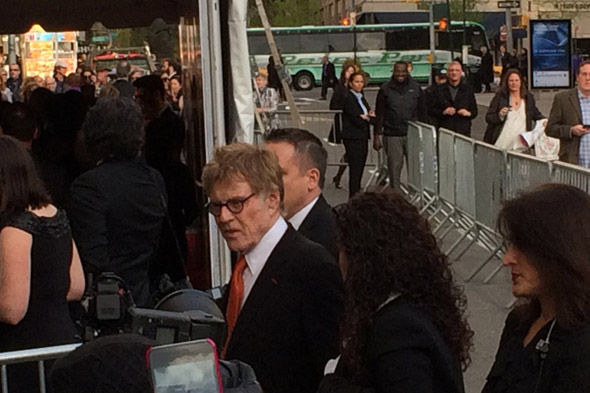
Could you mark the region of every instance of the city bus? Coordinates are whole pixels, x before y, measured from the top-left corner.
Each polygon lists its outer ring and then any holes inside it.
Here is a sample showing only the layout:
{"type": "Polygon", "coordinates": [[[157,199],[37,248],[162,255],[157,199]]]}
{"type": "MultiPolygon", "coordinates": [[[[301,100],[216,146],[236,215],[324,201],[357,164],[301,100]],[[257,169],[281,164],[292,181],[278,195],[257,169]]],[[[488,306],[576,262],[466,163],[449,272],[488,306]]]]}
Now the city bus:
{"type": "MultiPolygon", "coordinates": [[[[294,89],[308,90],[321,83],[322,57],[326,54],[336,66],[339,74],[340,65],[350,58],[357,58],[365,72],[369,74],[371,83],[381,83],[387,81],[391,76],[393,64],[397,61],[411,61],[413,65],[412,77],[420,82],[428,82],[431,73],[429,27],[429,23],[414,23],[410,24],[388,24],[345,26],[312,26],[272,28],[277,47],[281,50],[284,62],[293,80],[294,89]]],[[[451,33],[447,31],[438,31],[438,23],[435,23],[435,64],[443,64],[460,55],[463,38],[463,22],[452,22],[453,54],[451,52],[451,33]]],[[[484,26],[470,21],[465,23],[466,42],[469,47],[469,54],[466,65],[471,73],[477,72],[481,59],[480,47],[484,45],[489,46],[484,26]]],[[[249,53],[258,68],[262,70],[267,67],[270,51],[263,28],[248,29],[249,53]]]]}

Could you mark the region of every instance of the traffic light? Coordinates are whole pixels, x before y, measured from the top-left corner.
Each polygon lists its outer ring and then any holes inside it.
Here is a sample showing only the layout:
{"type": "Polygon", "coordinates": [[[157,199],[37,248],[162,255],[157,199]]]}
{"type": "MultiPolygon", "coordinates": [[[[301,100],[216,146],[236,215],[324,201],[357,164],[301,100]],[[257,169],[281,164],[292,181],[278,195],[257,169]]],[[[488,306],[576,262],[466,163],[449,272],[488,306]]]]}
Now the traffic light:
{"type": "Polygon", "coordinates": [[[438,29],[441,31],[448,31],[448,22],[447,18],[442,18],[439,20],[438,29]]]}
{"type": "Polygon", "coordinates": [[[346,26],[350,26],[351,23],[350,18],[344,17],[343,17],[340,22],[341,25],[346,26]]]}

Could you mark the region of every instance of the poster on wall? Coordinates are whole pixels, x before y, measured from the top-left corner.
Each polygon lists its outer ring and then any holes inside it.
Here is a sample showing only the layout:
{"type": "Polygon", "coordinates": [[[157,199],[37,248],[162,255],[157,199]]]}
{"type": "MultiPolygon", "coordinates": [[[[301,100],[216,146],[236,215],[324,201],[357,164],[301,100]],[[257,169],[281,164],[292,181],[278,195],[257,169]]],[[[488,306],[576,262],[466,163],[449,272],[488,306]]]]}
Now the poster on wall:
{"type": "Polygon", "coordinates": [[[530,40],[531,88],[570,88],[572,79],[571,60],[571,20],[530,20],[530,40]]]}

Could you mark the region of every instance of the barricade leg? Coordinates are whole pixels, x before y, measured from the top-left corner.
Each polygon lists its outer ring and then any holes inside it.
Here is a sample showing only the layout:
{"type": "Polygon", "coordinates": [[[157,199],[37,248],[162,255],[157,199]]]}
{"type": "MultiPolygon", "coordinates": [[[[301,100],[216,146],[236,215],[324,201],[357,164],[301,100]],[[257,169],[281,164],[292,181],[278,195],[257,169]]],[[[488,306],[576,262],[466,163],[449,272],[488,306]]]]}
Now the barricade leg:
{"type": "Polygon", "coordinates": [[[475,230],[476,228],[475,234],[470,240],[466,247],[455,257],[455,261],[458,261],[469,249],[475,242],[479,237],[479,231],[476,224],[475,230]]]}
{"type": "Polygon", "coordinates": [[[46,393],[45,374],[45,364],[43,360],[42,360],[38,362],[39,386],[39,389],[40,393],[46,393]]]}
{"type": "Polygon", "coordinates": [[[494,271],[489,274],[484,280],[483,282],[486,284],[488,284],[500,271],[503,267],[503,263],[501,261],[498,266],[494,269],[494,271]]]}
{"type": "Polygon", "coordinates": [[[6,365],[2,365],[1,367],[0,365],[0,373],[1,389],[2,393],[8,393],[7,371],[7,367],[6,365]]]}
{"type": "Polygon", "coordinates": [[[472,230],[477,228],[475,223],[474,223],[468,228],[470,229],[465,230],[465,231],[445,253],[447,256],[451,254],[455,249],[468,235],[471,231],[472,230]]]}
{"type": "Polygon", "coordinates": [[[482,263],[463,281],[468,282],[469,282],[487,265],[497,254],[502,248],[502,244],[501,244],[496,247],[482,263]]]}

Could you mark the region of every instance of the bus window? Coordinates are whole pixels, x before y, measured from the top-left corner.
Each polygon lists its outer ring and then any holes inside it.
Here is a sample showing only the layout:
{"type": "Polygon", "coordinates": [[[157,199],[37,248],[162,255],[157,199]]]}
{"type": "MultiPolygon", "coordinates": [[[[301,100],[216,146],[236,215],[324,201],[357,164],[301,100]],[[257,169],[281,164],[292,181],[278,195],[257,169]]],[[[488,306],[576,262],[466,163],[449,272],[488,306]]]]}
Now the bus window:
{"type": "Polygon", "coordinates": [[[299,35],[275,35],[275,41],[278,49],[284,54],[293,54],[300,53],[301,49],[299,35]]]}
{"type": "Polygon", "coordinates": [[[386,44],[387,50],[393,51],[397,51],[406,50],[410,49],[410,30],[394,30],[386,32],[386,44]]]}
{"type": "Polygon", "coordinates": [[[384,32],[357,32],[357,51],[368,51],[379,50],[381,51],[386,49],[385,42],[385,36],[384,32]]]}
{"type": "Polygon", "coordinates": [[[354,49],[354,37],[353,33],[341,32],[343,33],[329,33],[329,52],[352,52],[354,49]]]}
{"type": "Polygon", "coordinates": [[[260,55],[269,54],[270,52],[269,46],[266,39],[265,35],[253,35],[251,33],[248,37],[248,43],[250,55],[260,55]]]}
{"type": "MultiPolygon", "coordinates": [[[[446,32],[439,31],[437,32],[436,49],[439,50],[451,50],[450,33],[446,32]]],[[[453,30],[453,47],[454,53],[455,51],[458,56],[461,52],[461,48],[463,43],[463,30],[453,30]]]]}
{"type": "Polygon", "coordinates": [[[328,33],[315,32],[317,33],[301,33],[300,37],[301,43],[301,47],[305,52],[314,53],[327,53],[329,50],[328,33]]]}
{"type": "Polygon", "coordinates": [[[429,27],[418,27],[413,29],[409,30],[409,49],[414,50],[426,50],[430,48],[429,27]]]}

